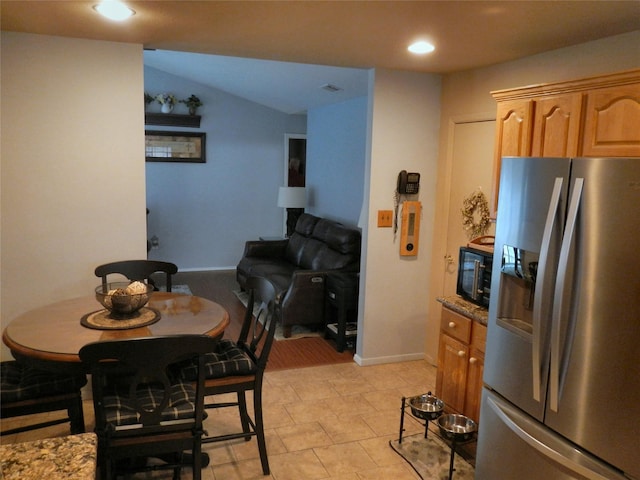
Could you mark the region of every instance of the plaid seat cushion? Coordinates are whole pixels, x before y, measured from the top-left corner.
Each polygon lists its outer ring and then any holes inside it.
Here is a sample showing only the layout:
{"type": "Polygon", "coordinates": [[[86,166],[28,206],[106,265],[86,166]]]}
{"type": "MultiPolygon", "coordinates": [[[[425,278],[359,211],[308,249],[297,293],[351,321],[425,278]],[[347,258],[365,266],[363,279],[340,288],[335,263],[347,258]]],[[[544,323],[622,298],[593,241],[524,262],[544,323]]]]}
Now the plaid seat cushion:
{"type": "Polygon", "coordinates": [[[0,362],[0,376],[1,380],[0,397],[1,402],[12,402],[59,394],[78,392],[87,382],[86,375],[62,375],[36,369],[17,361],[0,362]]]}
{"type": "MultiPolygon", "coordinates": [[[[205,355],[205,373],[207,379],[220,378],[230,376],[248,375],[255,372],[256,368],[255,364],[236,343],[229,340],[222,340],[218,342],[215,352],[209,353],[205,355]]],[[[182,380],[189,381],[194,381],[197,377],[197,366],[194,362],[181,366],[179,375],[182,380]]]]}
{"type": "MultiPolygon", "coordinates": [[[[129,387],[125,385],[117,385],[105,393],[104,400],[105,415],[107,423],[119,426],[140,423],[140,418],[129,395],[129,387]]],[[[192,418],[195,410],[195,390],[191,384],[184,382],[176,382],[170,386],[169,404],[162,412],[162,421],[192,418]]],[[[150,384],[139,385],[137,392],[137,397],[142,407],[146,410],[153,410],[161,403],[164,393],[162,385],[150,384]]]]}

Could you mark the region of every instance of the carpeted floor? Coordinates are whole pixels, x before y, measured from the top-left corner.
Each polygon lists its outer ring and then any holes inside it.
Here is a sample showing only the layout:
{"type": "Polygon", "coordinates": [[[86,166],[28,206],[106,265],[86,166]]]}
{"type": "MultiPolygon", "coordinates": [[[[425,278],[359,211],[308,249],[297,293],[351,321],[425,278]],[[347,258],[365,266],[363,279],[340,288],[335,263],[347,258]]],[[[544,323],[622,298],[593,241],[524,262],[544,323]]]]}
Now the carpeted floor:
{"type": "MultiPolygon", "coordinates": [[[[299,339],[299,338],[318,337],[323,335],[323,332],[311,329],[304,326],[296,325],[292,326],[291,337],[284,338],[282,326],[278,324],[274,334],[274,338],[279,341],[299,339]]],[[[248,293],[239,290],[235,290],[234,293],[246,308],[248,301],[248,293]]]]}
{"type": "MultiPolygon", "coordinates": [[[[449,470],[451,454],[451,448],[446,444],[433,432],[429,431],[428,438],[424,439],[424,433],[403,437],[402,443],[398,443],[398,438],[389,442],[392,449],[406,460],[420,476],[424,480],[449,480],[449,470]]],[[[452,480],[473,480],[474,474],[474,467],[462,458],[457,448],[454,460],[454,468],[452,480]]]]}

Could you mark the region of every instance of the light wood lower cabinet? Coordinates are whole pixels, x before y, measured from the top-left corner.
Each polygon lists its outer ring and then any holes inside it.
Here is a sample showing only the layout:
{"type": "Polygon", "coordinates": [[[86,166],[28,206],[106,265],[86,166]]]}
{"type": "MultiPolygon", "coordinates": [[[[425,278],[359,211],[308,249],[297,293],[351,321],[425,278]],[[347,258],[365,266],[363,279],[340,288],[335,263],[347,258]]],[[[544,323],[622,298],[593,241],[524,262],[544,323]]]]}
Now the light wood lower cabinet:
{"type": "Polygon", "coordinates": [[[442,312],[438,359],[438,368],[436,380],[436,396],[444,401],[446,410],[460,413],[478,422],[479,416],[486,335],[486,326],[447,308],[443,307],[442,312]]]}

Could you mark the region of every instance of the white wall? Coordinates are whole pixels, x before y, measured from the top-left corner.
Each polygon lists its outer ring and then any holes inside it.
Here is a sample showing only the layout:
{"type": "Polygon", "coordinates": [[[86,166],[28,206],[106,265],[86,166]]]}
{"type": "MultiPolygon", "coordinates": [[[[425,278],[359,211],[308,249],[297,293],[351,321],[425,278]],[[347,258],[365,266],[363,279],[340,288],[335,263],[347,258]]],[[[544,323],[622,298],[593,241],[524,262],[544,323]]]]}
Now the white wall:
{"type": "Polygon", "coordinates": [[[371,146],[369,165],[365,168],[371,174],[365,185],[366,194],[364,240],[363,249],[366,255],[361,274],[361,293],[359,315],[359,331],[356,360],[363,365],[424,358],[424,350],[428,300],[432,294],[427,290],[428,274],[430,269],[434,219],[440,107],[440,76],[378,69],[374,73],[373,94],[370,104],[371,146]],[[399,243],[391,228],[377,228],[377,210],[393,210],[393,198],[398,174],[402,169],[421,173],[419,200],[422,204],[419,250],[417,257],[400,257],[399,243]]]}
{"type": "MultiPolygon", "coordinates": [[[[447,75],[443,79],[442,114],[439,121],[442,127],[440,134],[440,150],[438,162],[438,200],[434,231],[431,274],[429,286],[430,298],[425,352],[427,358],[433,361],[437,358],[438,338],[441,305],[434,298],[443,294],[443,259],[446,252],[445,242],[449,219],[447,205],[451,187],[448,183],[452,156],[450,140],[456,121],[475,121],[490,118],[495,119],[496,104],[490,92],[494,90],[582,78],[632,69],[640,67],[640,31],[628,33],[553,51],[489,67],[447,75]]],[[[492,158],[486,163],[478,162],[476,169],[492,170],[492,158]]],[[[485,139],[491,149],[494,143],[494,135],[485,139]]],[[[469,175],[474,176],[475,172],[470,170],[469,175]]],[[[461,221],[457,218],[450,221],[461,221]]]]}
{"type": "MultiPolygon", "coordinates": [[[[284,210],[277,206],[278,187],[284,183],[284,133],[306,133],[306,116],[285,114],[212,88],[148,67],[144,69],[144,89],[152,95],[171,92],[181,100],[194,93],[205,104],[197,110],[202,117],[200,128],[146,126],[147,130],[160,130],[206,132],[206,163],[147,162],[146,169],[147,205],[150,210],[148,221],[148,234],[159,238],[159,248],[149,252],[149,258],[175,262],[181,271],[196,270],[234,269],[242,255],[245,241],[264,236],[277,236],[282,234],[284,210]]],[[[186,107],[180,104],[174,108],[174,113],[186,113],[186,107]]],[[[159,104],[155,103],[149,106],[149,111],[159,110],[159,104]]]]}
{"type": "Polygon", "coordinates": [[[306,211],[315,215],[337,221],[349,226],[357,226],[363,199],[365,161],[367,149],[367,127],[368,97],[362,97],[336,104],[313,109],[308,112],[307,171],[306,183],[308,194],[309,205],[306,211]]]}
{"type": "MultiPolygon", "coordinates": [[[[23,311],[62,299],[91,294],[98,283],[93,271],[96,265],[117,259],[146,257],[143,119],[142,98],[143,92],[142,45],[103,42],[7,32],[2,32],[1,59],[1,215],[0,318],[3,326],[23,311]]],[[[2,357],[7,358],[8,353],[3,345],[2,357]]]]}

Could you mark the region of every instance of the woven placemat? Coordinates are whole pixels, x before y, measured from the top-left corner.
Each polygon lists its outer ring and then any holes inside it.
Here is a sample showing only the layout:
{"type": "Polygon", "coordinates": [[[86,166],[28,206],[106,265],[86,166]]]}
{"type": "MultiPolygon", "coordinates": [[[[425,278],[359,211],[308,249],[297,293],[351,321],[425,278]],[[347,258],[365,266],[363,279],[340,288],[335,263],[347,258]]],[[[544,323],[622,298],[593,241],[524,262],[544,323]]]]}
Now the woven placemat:
{"type": "Polygon", "coordinates": [[[105,330],[118,330],[138,328],[156,323],[160,318],[160,313],[155,309],[148,307],[142,307],[133,317],[120,319],[111,317],[111,311],[104,309],[84,315],[81,319],[81,324],[87,328],[105,330]]]}

